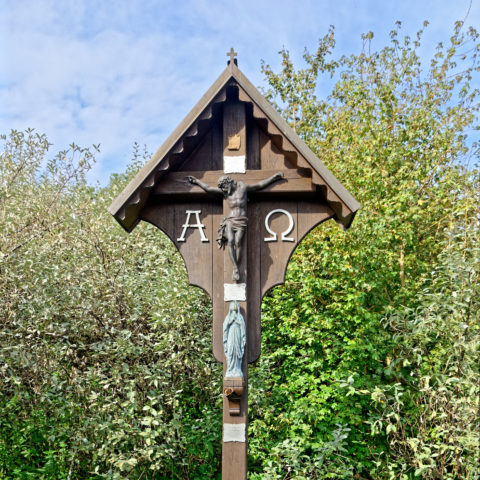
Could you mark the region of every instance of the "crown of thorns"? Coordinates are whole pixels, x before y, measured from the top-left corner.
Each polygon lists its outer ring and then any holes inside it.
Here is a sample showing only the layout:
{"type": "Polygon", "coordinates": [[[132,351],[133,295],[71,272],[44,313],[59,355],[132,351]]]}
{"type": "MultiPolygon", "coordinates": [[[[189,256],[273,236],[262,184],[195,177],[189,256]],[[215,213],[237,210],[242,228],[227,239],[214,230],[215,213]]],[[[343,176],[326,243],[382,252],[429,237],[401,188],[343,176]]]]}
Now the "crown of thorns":
{"type": "Polygon", "coordinates": [[[231,185],[235,183],[233,179],[229,176],[227,175],[225,175],[221,177],[220,178],[218,181],[218,186],[221,190],[225,186],[231,185]]]}

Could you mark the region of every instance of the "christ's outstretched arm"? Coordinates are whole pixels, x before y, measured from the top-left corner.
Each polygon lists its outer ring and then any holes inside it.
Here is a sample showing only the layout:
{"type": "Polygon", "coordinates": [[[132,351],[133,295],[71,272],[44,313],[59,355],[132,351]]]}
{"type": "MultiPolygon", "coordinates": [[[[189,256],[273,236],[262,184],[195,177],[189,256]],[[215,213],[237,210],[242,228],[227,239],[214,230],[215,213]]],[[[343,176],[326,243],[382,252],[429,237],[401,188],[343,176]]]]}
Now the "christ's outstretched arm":
{"type": "Polygon", "coordinates": [[[189,183],[198,185],[200,187],[207,193],[218,194],[222,195],[223,194],[220,188],[216,187],[212,187],[193,176],[188,176],[186,177],[189,183]]]}
{"type": "Polygon", "coordinates": [[[285,175],[281,172],[279,172],[272,176],[255,184],[246,185],[247,191],[257,191],[265,188],[269,185],[277,181],[282,179],[285,175]]]}

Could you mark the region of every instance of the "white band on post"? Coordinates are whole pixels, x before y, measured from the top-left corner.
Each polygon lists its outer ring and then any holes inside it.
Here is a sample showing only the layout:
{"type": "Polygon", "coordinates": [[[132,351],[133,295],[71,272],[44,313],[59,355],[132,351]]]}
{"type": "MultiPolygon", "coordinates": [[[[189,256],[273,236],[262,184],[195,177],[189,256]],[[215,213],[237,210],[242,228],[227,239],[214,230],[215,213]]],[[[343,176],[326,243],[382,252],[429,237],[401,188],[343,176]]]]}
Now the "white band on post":
{"type": "Polygon", "coordinates": [[[239,156],[224,156],[224,173],[246,173],[246,158],[244,154],[239,156]]]}
{"type": "Polygon", "coordinates": [[[242,423],[238,424],[232,424],[224,423],[223,440],[224,443],[229,442],[239,442],[246,443],[246,424],[242,423]]]}
{"type": "Polygon", "coordinates": [[[236,284],[224,284],[224,302],[233,301],[246,301],[246,284],[242,283],[236,284]]]}

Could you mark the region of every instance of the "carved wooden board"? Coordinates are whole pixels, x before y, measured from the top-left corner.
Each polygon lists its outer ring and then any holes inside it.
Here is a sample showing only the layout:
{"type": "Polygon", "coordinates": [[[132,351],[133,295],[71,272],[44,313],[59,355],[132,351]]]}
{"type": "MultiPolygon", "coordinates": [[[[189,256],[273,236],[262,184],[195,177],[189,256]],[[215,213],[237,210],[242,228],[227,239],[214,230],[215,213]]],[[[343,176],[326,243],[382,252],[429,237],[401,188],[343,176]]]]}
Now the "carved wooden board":
{"type": "MultiPolygon", "coordinates": [[[[284,282],[286,269],[291,255],[298,244],[311,229],[333,216],[333,212],[328,206],[311,201],[302,201],[282,200],[274,201],[258,199],[248,205],[248,215],[249,221],[247,231],[248,259],[246,267],[249,279],[246,294],[249,304],[249,313],[247,321],[248,363],[256,361],[260,354],[260,341],[261,325],[260,318],[262,298],[269,289],[284,282]]],[[[223,362],[222,324],[226,314],[224,302],[225,282],[230,285],[231,281],[224,281],[224,251],[218,248],[216,243],[217,231],[223,217],[221,203],[212,201],[190,202],[150,205],[141,212],[142,219],[157,226],[173,240],[185,263],[190,284],[201,288],[211,297],[213,304],[213,353],[218,362],[223,362]],[[197,226],[200,219],[202,227],[197,226]]]]}
{"type": "MultiPolygon", "coordinates": [[[[109,210],[128,232],[141,220],[150,222],[164,232],[175,244],[185,263],[190,284],[202,288],[212,299],[212,343],[214,357],[224,365],[222,476],[223,480],[245,480],[247,475],[248,365],[259,358],[261,346],[261,300],[269,289],[284,282],[288,262],[295,248],[313,227],[333,217],[348,229],[359,205],[242,74],[232,61],[229,66],[170,137],[112,204],[109,210]],[[243,318],[246,326],[246,342],[243,351],[226,377],[227,364],[224,349],[231,339],[224,344],[224,326],[232,303],[243,318]],[[219,249],[216,241],[219,228],[226,216],[232,249],[219,249]],[[227,173],[236,183],[231,192],[218,190],[217,181],[227,173]],[[242,252],[238,264],[240,279],[233,279],[234,264],[238,250],[242,252]],[[242,193],[242,184],[251,186],[247,197],[235,198],[233,192],[242,193]],[[237,231],[231,227],[234,221],[243,222],[247,220],[246,232],[244,222],[237,231]],[[238,231],[243,238],[238,246],[233,240],[238,231]]],[[[228,55],[233,59],[233,48],[228,55]]]]}

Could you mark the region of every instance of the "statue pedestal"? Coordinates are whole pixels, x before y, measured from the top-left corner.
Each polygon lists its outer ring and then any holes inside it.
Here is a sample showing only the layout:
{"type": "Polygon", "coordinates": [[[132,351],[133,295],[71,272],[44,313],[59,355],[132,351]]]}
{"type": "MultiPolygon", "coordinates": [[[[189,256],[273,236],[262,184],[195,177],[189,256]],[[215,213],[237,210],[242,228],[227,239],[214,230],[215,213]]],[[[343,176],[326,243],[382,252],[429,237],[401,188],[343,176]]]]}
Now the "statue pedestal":
{"type": "Polygon", "coordinates": [[[239,416],[241,412],[240,409],[240,400],[244,393],[245,385],[244,379],[240,377],[229,377],[224,379],[223,386],[223,390],[224,394],[228,400],[229,415],[233,416],[239,416]]]}

